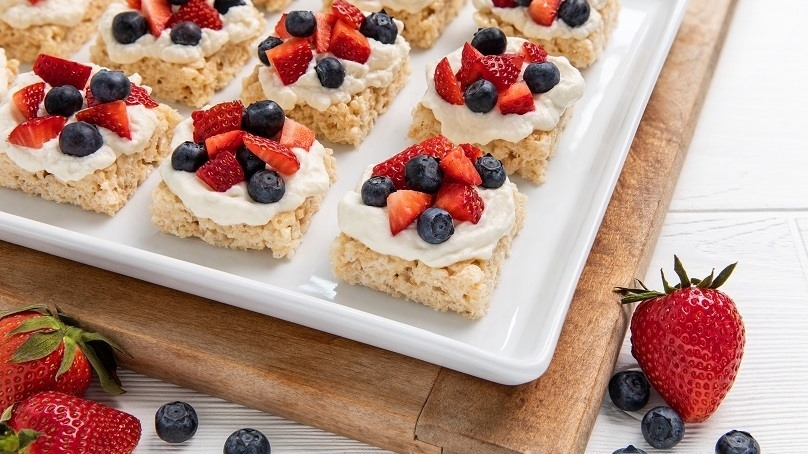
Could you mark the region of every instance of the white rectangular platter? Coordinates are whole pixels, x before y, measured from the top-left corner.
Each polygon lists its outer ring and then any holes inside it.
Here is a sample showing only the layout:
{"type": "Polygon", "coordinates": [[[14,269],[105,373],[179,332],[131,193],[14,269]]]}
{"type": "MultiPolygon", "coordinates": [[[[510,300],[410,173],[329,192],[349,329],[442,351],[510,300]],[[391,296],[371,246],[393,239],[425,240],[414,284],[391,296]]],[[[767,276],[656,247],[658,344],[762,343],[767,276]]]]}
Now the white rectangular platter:
{"type": "MultiPolygon", "coordinates": [[[[432,50],[412,52],[409,81],[365,142],[355,149],[335,145],[339,177],[313,221],[301,247],[291,260],[274,260],[269,252],[225,250],[194,239],[181,239],[161,233],[150,223],[151,192],[159,178],[155,172],[115,217],[86,212],[72,206],[56,204],[7,189],[0,189],[0,239],[21,245],[377,346],[499,383],[514,385],[538,378],[549,366],[576,285],[649,97],[682,18],[687,0],[624,0],[618,26],[599,62],[583,72],[587,85],[583,99],[578,102],[550,166],[548,181],[540,186],[518,179],[514,180],[528,197],[528,217],[512,248],[488,314],[475,322],[450,313],[439,313],[418,304],[399,300],[378,292],[338,282],[331,273],[328,255],[330,244],[337,235],[336,206],[342,195],[356,184],[362,170],[414,143],[406,137],[411,111],[425,90],[424,66],[461,46],[476,30],[468,3],[432,50]]],[[[240,77],[215,97],[214,102],[238,98],[240,77]]],[[[296,0],[293,9],[320,9],[319,0],[296,0]]],[[[254,57],[239,76],[246,77],[258,60],[254,57]]],[[[274,26],[280,14],[268,15],[269,27],[274,26]]],[[[86,59],[86,49],[75,56],[79,60],[86,59]]],[[[178,108],[186,116],[190,109],[178,108]]]]}

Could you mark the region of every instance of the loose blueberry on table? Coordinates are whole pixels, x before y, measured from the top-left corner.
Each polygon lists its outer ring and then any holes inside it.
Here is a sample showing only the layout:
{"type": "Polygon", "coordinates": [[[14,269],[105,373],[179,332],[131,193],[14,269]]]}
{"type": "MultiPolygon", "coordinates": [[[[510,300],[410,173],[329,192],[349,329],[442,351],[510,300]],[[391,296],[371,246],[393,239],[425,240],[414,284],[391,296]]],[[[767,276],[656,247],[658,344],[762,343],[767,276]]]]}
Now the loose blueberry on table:
{"type": "Polygon", "coordinates": [[[248,428],[244,428],[236,431],[229,435],[224,444],[223,454],[270,454],[271,450],[270,443],[264,434],[256,429],[248,428]]]}
{"type": "Polygon", "coordinates": [[[187,403],[179,401],[163,404],[155,414],[155,429],[159,437],[163,440],[169,443],[182,443],[192,438],[198,429],[198,417],[194,408],[187,403]]]}
{"type": "Polygon", "coordinates": [[[759,454],[761,450],[759,443],[748,432],[736,430],[731,430],[720,437],[716,444],[715,449],[715,454],[759,454]]]}
{"type": "Polygon", "coordinates": [[[680,417],[672,408],[665,406],[658,406],[648,411],[643,418],[641,422],[641,430],[644,438],[653,448],[665,449],[673,447],[681,441],[684,435],[685,430],[684,423],[680,417]]]}
{"type": "Polygon", "coordinates": [[[621,448],[616,450],[611,454],[646,454],[648,453],[644,450],[637,448],[632,445],[629,445],[625,448],[621,448]]]}
{"type": "Polygon", "coordinates": [[[626,411],[636,411],[641,409],[648,403],[650,396],[650,384],[643,373],[640,371],[630,370],[628,371],[621,371],[613,375],[608,384],[608,391],[611,401],[620,409],[626,411]]]}

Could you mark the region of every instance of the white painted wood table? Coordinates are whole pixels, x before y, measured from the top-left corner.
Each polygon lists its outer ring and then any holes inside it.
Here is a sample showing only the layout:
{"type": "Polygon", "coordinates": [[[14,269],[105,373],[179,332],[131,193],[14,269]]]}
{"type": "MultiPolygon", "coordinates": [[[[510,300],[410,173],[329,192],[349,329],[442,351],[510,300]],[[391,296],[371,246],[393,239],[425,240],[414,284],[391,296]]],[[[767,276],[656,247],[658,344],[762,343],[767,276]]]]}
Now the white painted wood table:
{"type": "MultiPolygon", "coordinates": [[[[685,438],[671,453],[710,453],[720,435],[732,429],[749,430],[759,441],[764,453],[796,453],[808,448],[808,285],[808,87],[808,1],[783,0],[774,4],[757,0],[740,0],[652,261],[650,274],[643,279],[649,286],[660,287],[659,268],[672,274],[672,254],[678,254],[693,275],[707,275],[712,267],[720,268],[736,260],[740,263],[724,290],[734,297],[747,326],[747,348],[737,381],[718,412],[705,423],[687,425],[685,438]]],[[[135,453],[220,453],[226,436],[240,427],[255,427],[269,436],[274,453],[297,452],[383,452],[383,450],[123,370],[122,378],[129,393],[116,397],[103,396],[94,386],[89,396],[137,415],[144,424],[144,435],[135,453]],[[153,414],[162,403],[181,399],[194,405],[200,416],[200,429],[192,440],[178,446],[162,442],[152,429],[153,414]]],[[[606,397],[594,427],[586,453],[608,453],[630,444],[653,451],[641,438],[638,416],[619,412],[606,397]]],[[[616,368],[620,369],[635,366],[626,338],[616,368]]]]}

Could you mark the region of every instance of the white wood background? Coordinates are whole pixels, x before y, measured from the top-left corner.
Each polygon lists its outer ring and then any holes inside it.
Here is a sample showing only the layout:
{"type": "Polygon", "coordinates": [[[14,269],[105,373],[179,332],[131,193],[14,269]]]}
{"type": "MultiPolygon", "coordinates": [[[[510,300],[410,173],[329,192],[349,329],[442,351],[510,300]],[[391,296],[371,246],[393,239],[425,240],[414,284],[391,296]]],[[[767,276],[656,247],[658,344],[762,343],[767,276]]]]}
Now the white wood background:
{"type": "MultiPolygon", "coordinates": [[[[693,275],[707,275],[712,267],[720,268],[736,260],[740,264],[723,290],[733,296],[747,325],[747,348],[736,384],[716,414],[705,423],[687,425],[685,439],[669,453],[710,453],[720,435],[732,429],[748,430],[758,439],[765,453],[803,453],[808,446],[808,249],[808,43],[808,3],[803,0],[739,0],[739,4],[654,256],[646,284],[660,287],[658,270],[663,267],[672,275],[672,256],[678,254],[693,275]]],[[[384,452],[373,447],[126,371],[121,374],[128,394],[111,399],[93,388],[88,397],[109,403],[141,418],[145,431],[136,453],[221,453],[224,439],[237,428],[253,427],[266,433],[275,453],[359,453],[384,452]],[[159,405],[176,399],[191,403],[200,415],[200,428],[193,440],[177,446],[164,443],[154,433],[152,420],[159,405]]],[[[630,443],[652,452],[640,434],[638,415],[619,412],[605,398],[586,453],[607,454],[630,443]]],[[[626,339],[616,368],[634,367],[626,339]]]]}

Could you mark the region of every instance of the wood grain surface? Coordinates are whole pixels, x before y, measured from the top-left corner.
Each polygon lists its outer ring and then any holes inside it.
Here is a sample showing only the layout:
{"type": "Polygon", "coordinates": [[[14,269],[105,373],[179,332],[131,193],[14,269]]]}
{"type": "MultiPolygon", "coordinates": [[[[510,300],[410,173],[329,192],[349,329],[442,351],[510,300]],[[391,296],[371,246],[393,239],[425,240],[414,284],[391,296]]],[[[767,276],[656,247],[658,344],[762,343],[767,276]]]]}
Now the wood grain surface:
{"type": "Polygon", "coordinates": [[[735,0],[693,0],[652,96],[576,292],[550,369],[538,380],[516,387],[498,385],[444,368],[339,337],[10,244],[0,241],[0,310],[34,302],[57,302],[66,313],[119,342],[132,355],[120,357],[125,368],[395,451],[436,453],[495,452],[583,452],[607,381],[627,326],[627,314],[617,303],[610,289],[645,273],[676,182],[734,5],[735,0]]]}

